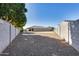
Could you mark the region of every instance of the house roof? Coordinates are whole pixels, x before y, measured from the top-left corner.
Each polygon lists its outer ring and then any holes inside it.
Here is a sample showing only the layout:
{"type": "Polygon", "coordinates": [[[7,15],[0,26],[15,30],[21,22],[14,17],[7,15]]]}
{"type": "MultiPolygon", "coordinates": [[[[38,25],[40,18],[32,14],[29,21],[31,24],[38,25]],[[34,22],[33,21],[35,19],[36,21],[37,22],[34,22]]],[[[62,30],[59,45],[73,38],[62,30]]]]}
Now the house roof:
{"type": "Polygon", "coordinates": [[[30,26],[32,27],[27,27],[30,28],[46,28],[42,26],[30,26]]]}
{"type": "Polygon", "coordinates": [[[53,27],[49,27],[39,26],[30,26],[32,27],[28,27],[27,29],[32,28],[51,28],[53,27]]]}

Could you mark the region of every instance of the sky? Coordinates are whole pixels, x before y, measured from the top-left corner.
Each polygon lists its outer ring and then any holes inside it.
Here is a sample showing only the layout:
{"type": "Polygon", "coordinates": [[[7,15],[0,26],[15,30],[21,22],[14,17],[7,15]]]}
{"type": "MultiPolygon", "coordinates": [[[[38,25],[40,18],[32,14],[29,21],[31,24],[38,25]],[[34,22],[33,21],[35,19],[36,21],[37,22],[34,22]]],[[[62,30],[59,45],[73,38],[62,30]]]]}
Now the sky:
{"type": "Polygon", "coordinates": [[[27,20],[27,22],[25,26],[23,27],[26,28],[32,26],[47,26],[45,27],[49,26],[54,27],[58,27],[56,26],[64,20],[75,20],[79,19],[79,4],[76,3],[72,4],[74,3],[27,3],[26,6],[27,10],[28,10],[26,14],[27,20]]]}

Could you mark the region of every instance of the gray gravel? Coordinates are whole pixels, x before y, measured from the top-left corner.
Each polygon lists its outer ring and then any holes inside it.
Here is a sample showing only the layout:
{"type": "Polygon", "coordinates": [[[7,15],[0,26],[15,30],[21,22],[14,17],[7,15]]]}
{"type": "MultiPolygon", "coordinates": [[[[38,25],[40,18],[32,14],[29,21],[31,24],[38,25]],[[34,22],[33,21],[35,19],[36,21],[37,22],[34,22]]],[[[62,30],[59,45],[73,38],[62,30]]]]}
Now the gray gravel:
{"type": "MultiPolygon", "coordinates": [[[[38,35],[21,35],[24,33],[22,33],[18,35],[12,43],[10,47],[9,45],[4,51],[4,53],[8,53],[9,51],[9,56],[78,56],[79,54],[79,52],[77,51],[71,46],[66,43],[60,43],[62,42],[54,38],[51,38],[38,35]]],[[[32,34],[34,33],[29,33],[32,34]]],[[[29,34],[28,32],[27,34],[29,34]]]]}

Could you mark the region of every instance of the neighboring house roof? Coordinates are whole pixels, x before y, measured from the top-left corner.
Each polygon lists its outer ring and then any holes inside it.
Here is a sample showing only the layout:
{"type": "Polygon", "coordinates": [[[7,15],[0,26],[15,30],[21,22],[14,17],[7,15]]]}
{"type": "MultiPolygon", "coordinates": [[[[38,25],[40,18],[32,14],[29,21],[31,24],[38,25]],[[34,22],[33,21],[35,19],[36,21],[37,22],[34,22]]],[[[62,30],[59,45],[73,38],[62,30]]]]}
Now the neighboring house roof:
{"type": "Polygon", "coordinates": [[[26,29],[33,28],[47,28],[49,27],[37,26],[32,26],[26,29]]]}

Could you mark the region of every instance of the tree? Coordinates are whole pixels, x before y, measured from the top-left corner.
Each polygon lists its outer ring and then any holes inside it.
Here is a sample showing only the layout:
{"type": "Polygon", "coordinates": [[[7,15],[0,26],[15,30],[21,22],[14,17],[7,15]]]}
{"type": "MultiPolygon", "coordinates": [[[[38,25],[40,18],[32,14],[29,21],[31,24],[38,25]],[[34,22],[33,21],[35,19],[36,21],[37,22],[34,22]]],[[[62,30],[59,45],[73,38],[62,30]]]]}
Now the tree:
{"type": "Polygon", "coordinates": [[[19,27],[22,28],[25,24],[27,20],[25,14],[26,11],[27,13],[27,9],[25,8],[25,4],[23,3],[3,3],[1,4],[0,5],[0,18],[2,18],[2,19],[7,21],[14,25],[15,27],[19,27]]]}

